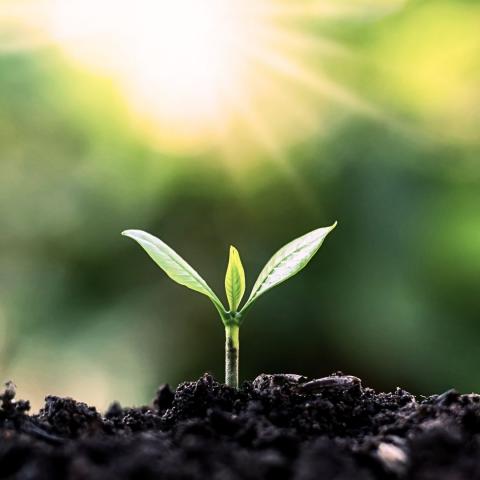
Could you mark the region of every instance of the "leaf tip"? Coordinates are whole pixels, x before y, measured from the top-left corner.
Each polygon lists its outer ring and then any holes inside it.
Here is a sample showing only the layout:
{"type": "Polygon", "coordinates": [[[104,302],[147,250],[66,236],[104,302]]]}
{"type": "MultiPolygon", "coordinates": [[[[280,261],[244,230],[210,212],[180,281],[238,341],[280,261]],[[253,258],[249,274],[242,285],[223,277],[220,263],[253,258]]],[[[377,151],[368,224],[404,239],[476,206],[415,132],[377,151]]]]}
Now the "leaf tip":
{"type": "Polygon", "coordinates": [[[238,250],[232,245],[230,245],[229,252],[229,257],[225,279],[225,287],[228,303],[231,311],[236,312],[243,297],[245,290],[245,276],[242,264],[238,250]]]}

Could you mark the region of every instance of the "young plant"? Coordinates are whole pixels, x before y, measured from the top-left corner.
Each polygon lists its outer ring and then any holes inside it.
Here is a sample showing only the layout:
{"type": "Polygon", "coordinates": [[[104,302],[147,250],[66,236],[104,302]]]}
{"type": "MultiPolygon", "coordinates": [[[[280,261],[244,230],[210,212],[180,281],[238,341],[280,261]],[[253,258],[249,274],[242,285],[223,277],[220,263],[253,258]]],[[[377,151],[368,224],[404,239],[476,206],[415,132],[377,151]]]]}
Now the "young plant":
{"type": "Polygon", "coordinates": [[[135,240],[170,278],[178,283],[207,296],[212,302],[217,310],[224,325],[226,337],[225,352],[225,381],[227,385],[238,388],[239,353],[239,329],[247,312],[260,296],[272,288],[296,274],[305,267],[319,249],[328,233],[336,227],[336,221],[332,226],[316,229],[292,241],[284,246],[273,255],[260,273],[245,304],[240,308],[241,302],[245,292],[245,274],[239,254],[235,247],[231,246],[228,264],[225,279],[225,288],[229,309],[225,308],[222,302],[205,281],[189,264],[172,249],[161,240],[150,234],[140,230],[126,230],[121,234],[135,240]]]}

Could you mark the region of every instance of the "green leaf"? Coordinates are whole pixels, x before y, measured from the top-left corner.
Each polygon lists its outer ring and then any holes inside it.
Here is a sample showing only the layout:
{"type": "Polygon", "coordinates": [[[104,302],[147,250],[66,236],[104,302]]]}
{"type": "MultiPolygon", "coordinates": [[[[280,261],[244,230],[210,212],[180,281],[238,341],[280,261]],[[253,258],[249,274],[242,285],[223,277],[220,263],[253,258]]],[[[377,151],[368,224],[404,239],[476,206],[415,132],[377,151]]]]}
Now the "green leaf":
{"type": "Polygon", "coordinates": [[[245,292],[245,276],[243,266],[238,252],[236,248],[232,246],[230,246],[229,262],[228,263],[225,279],[225,288],[229,306],[232,312],[236,312],[245,292]]]}
{"type": "Polygon", "coordinates": [[[334,229],[337,223],[335,222],[332,226],[317,229],[298,238],[289,243],[276,252],[267,263],[259,275],[254,285],[251,293],[241,312],[243,312],[253,304],[259,297],[272,288],[296,274],[305,267],[320,247],[328,233],[334,229]]]}
{"type": "Polygon", "coordinates": [[[125,230],[122,235],[129,237],[138,242],[147,253],[168,276],[173,280],[178,283],[207,296],[214,304],[221,315],[226,312],[222,303],[205,281],[189,264],[172,249],[162,241],[156,237],[146,232],[139,230],[125,230]]]}

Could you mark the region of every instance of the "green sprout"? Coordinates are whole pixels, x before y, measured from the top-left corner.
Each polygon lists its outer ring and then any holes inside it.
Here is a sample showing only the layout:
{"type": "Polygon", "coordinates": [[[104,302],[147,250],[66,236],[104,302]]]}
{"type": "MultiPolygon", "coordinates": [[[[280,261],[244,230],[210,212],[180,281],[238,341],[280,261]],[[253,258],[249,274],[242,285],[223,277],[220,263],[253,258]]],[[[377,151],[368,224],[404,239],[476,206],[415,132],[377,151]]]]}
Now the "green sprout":
{"type": "Polygon", "coordinates": [[[292,241],[284,246],[274,254],[261,271],[245,304],[240,308],[241,302],[245,292],[245,275],[242,263],[237,249],[231,245],[228,264],[225,279],[225,287],[229,310],[225,308],[222,302],[205,281],[189,264],[172,249],[162,241],[149,233],[139,230],[126,230],[121,234],[135,240],[164,272],[174,281],[189,288],[205,295],[212,301],[218,312],[224,325],[226,337],[225,350],[225,384],[238,389],[239,353],[239,329],[247,312],[257,299],[266,292],[301,271],[309,262],[321,246],[325,238],[336,226],[336,221],[332,226],[316,229],[292,241]]]}

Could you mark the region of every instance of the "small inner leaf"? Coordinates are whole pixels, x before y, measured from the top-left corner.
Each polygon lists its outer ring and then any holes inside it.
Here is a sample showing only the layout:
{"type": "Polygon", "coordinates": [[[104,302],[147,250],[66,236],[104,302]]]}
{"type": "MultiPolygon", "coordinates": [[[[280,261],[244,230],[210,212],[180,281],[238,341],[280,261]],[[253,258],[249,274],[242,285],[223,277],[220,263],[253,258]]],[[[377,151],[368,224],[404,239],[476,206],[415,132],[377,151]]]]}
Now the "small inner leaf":
{"type": "Polygon", "coordinates": [[[122,235],[129,237],[138,242],[147,253],[155,262],[172,280],[193,290],[203,294],[210,298],[221,315],[226,312],[222,303],[203,278],[181,257],[172,249],[162,241],[156,237],[146,232],[139,230],[125,230],[122,235]]]}
{"type": "Polygon", "coordinates": [[[242,263],[238,252],[235,247],[231,246],[229,258],[225,279],[225,289],[230,309],[232,312],[236,312],[245,292],[245,275],[242,263]]]}
{"type": "Polygon", "coordinates": [[[241,312],[244,312],[257,299],[263,294],[275,286],[283,282],[304,268],[319,249],[328,233],[335,228],[337,223],[335,222],[332,226],[317,229],[298,238],[289,243],[276,252],[267,263],[259,275],[256,281],[249,297],[241,312]]]}

